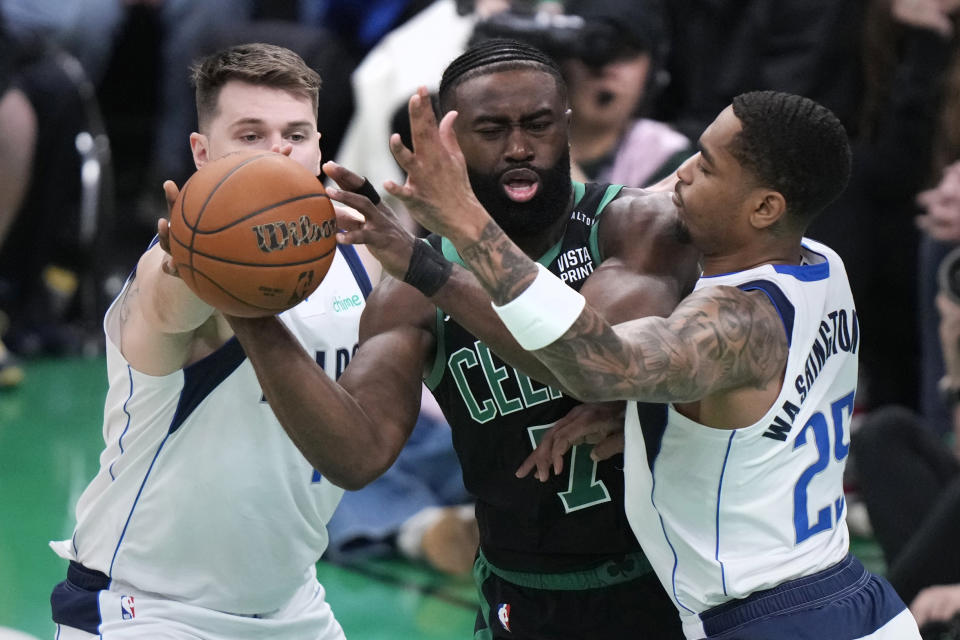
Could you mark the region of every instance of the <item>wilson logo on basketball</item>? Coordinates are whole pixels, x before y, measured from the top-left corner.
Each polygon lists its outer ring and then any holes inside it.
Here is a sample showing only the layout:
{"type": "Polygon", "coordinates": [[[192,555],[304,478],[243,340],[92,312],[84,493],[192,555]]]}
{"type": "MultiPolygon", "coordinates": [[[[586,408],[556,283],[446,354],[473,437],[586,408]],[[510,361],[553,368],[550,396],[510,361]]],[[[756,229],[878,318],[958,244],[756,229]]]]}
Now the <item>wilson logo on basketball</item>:
{"type": "Polygon", "coordinates": [[[335,220],[329,219],[319,224],[314,223],[304,214],[298,220],[286,222],[282,221],[253,226],[252,230],[256,236],[259,250],[266,253],[282,250],[290,246],[297,247],[328,238],[334,235],[336,231],[335,220]]]}

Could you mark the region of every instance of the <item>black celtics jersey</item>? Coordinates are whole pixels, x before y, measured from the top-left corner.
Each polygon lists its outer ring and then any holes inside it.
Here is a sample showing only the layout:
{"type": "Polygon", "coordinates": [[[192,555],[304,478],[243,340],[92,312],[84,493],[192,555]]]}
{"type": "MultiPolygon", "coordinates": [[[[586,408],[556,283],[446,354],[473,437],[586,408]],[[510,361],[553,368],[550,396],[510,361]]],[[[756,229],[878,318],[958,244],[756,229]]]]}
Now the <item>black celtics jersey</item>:
{"type": "MultiPolygon", "coordinates": [[[[622,455],[597,463],[589,458],[592,445],[575,446],[566,456],[563,473],[543,484],[532,475],[519,480],[514,473],[548,428],[579,402],[533,380],[503,362],[480,341],[439,309],[437,319],[437,355],[427,381],[452,428],[453,442],[461,463],[466,488],[476,496],[481,546],[490,563],[506,570],[552,572],[585,568],[640,549],[627,523],[622,505],[624,486],[622,455]]],[[[574,183],[575,204],[561,240],[538,260],[577,291],[601,259],[597,242],[597,228],[602,210],[619,192],[620,186],[574,183]]],[[[451,243],[434,234],[428,240],[450,260],[463,264],[451,243]]]]}

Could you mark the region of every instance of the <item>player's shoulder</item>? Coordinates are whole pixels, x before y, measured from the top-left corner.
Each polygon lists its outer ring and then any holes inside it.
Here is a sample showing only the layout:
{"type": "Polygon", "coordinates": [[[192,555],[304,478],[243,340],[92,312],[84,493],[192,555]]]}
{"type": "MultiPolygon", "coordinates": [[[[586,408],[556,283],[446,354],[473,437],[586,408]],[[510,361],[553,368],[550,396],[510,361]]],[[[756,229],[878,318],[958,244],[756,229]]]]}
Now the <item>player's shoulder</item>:
{"type": "Polygon", "coordinates": [[[677,221],[677,208],[671,192],[653,191],[637,188],[624,187],[606,207],[603,214],[603,225],[616,225],[619,229],[658,232],[674,229],[677,221]]]}
{"type": "Polygon", "coordinates": [[[674,253],[677,258],[687,254],[692,258],[696,252],[691,245],[683,241],[679,233],[677,209],[671,192],[624,187],[605,208],[600,223],[600,240],[606,256],[613,256],[625,253],[639,252],[674,253]]]}

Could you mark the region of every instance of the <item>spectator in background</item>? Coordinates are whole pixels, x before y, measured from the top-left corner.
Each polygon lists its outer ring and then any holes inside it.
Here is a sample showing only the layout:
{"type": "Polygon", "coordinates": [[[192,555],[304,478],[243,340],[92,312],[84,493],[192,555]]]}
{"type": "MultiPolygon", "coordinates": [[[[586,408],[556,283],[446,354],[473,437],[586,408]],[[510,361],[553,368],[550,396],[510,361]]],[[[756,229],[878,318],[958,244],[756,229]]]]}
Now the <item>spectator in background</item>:
{"type": "MultiPolygon", "coordinates": [[[[859,320],[862,334],[861,375],[858,403],[865,410],[888,404],[899,404],[915,410],[918,406],[920,369],[917,356],[920,346],[917,311],[917,261],[919,237],[914,222],[916,194],[936,180],[935,159],[950,59],[955,55],[956,44],[951,35],[949,14],[956,10],[956,0],[878,0],[868,4],[863,33],[864,97],[859,124],[855,127],[853,172],[848,190],[810,230],[810,236],[832,245],[845,258],[851,283],[857,294],[859,320]]],[[[928,312],[935,318],[931,293],[928,312]]],[[[929,274],[936,270],[935,262],[927,269],[929,274]]],[[[933,283],[933,275],[924,277],[933,283]]],[[[927,351],[940,349],[930,345],[927,351]]]]}
{"type": "Polygon", "coordinates": [[[694,150],[690,140],[667,124],[642,116],[666,82],[662,67],[668,48],[666,25],[659,0],[572,0],[566,4],[565,13],[583,18],[585,29],[597,28],[605,35],[605,46],[599,51],[595,39],[587,40],[587,47],[580,51],[556,52],[570,90],[571,114],[571,159],[581,181],[607,182],[638,187],[648,186],[672,174],[694,150]]]}
{"type": "Polygon", "coordinates": [[[402,172],[391,155],[387,142],[393,130],[392,119],[398,109],[404,109],[411,94],[421,85],[435,89],[443,70],[450,61],[464,51],[477,20],[509,8],[510,0],[475,0],[471,2],[452,0],[437,0],[423,11],[389,33],[366,55],[351,77],[354,95],[355,109],[337,156],[338,162],[379,182],[388,179],[402,181],[402,172]]]}
{"type": "MultiPolygon", "coordinates": [[[[29,184],[37,131],[37,115],[25,94],[13,85],[14,77],[14,45],[7,35],[0,14],[0,252],[3,247],[4,241],[18,211],[29,184]]],[[[18,385],[23,380],[23,370],[0,340],[0,389],[18,385]]],[[[4,332],[7,324],[5,315],[0,310],[0,338],[4,332]]]]}
{"type": "Polygon", "coordinates": [[[860,3],[828,0],[670,0],[665,3],[671,31],[671,46],[666,65],[672,81],[658,100],[654,117],[670,122],[691,139],[696,140],[703,130],[734,96],[744,91],[770,89],[805,95],[831,109],[850,131],[856,118],[859,90],[859,26],[862,22],[860,3]]]}
{"type": "Polygon", "coordinates": [[[924,215],[917,218],[920,231],[918,290],[920,294],[919,317],[921,342],[920,409],[925,425],[942,435],[952,430],[952,418],[941,401],[937,386],[945,372],[940,345],[937,339],[937,314],[934,303],[937,291],[936,271],[946,255],[954,247],[960,245],[960,139],[960,44],[956,30],[958,0],[944,0],[941,11],[926,12],[931,28],[940,34],[938,66],[930,68],[930,73],[942,79],[937,97],[939,106],[934,125],[937,133],[932,136],[933,175],[939,177],[939,185],[921,192],[916,201],[924,215]]]}
{"type": "MultiPolygon", "coordinates": [[[[76,60],[36,34],[21,34],[9,29],[0,34],[7,89],[3,96],[0,124],[4,130],[0,144],[2,159],[0,209],[0,307],[5,313],[8,326],[4,338],[11,351],[20,355],[74,352],[82,347],[82,337],[69,321],[71,299],[76,288],[79,272],[88,267],[91,252],[80,237],[81,188],[80,171],[81,159],[76,144],[78,134],[89,130],[89,88],[76,60]]],[[[20,378],[15,368],[6,370],[14,382],[20,378]]]]}
{"type": "Polygon", "coordinates": [[[953,436],[952,446],[924,425],[920,415],[900,406],[884,407],[867,415],[852,441],[852,454],[856,460],[860,488],[876,538],[882,548],[887,567],[886,575],[898,593],[910,606],[922,628],[925,638],[939,638],[945,622],[956,633],[960,633],[960,619],[954,617],[960,610],[960,557],[955,550],[960,534],[960,349],[960,280],[957,276],[960,253],[951,253],[946,260],[953,265],[954,276],[937,297],[937,307],[940,311],[939,336],[947,372],[940,386],[944,404],[952,416],[953,436]]]}

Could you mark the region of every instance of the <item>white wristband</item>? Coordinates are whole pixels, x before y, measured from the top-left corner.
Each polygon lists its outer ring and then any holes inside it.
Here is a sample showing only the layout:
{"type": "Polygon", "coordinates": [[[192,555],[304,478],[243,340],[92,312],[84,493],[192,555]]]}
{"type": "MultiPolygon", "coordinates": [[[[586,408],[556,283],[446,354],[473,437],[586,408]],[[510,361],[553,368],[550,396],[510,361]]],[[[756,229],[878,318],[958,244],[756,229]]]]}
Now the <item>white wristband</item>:
{"type": "Polygon", "coordinates": [[[561,337],[573,324],[579,316],[586,302],[582,295],[568,286],[542,265],[537,263],[539,273],[529,287],[513,300],[501,306],[494,304],[493,308],[513,336],[524,349],[531,351],[543,348],[561,337]]]}

